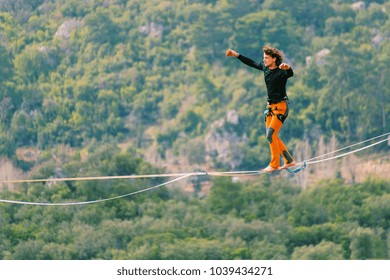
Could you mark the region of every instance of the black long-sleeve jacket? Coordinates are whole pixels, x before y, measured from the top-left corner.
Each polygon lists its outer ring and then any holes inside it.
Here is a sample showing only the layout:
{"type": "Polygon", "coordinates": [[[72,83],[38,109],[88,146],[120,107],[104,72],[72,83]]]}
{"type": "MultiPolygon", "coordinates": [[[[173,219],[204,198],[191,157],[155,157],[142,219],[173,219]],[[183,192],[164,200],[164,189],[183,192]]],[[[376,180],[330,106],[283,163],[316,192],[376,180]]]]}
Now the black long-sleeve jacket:
{"type": "Polygon", "coordinates": [[[267,101],[271,104],[278,103],[287,98],[286,87],[287,79],[295,75],[291,67],[287,70],[283,70],[278,68],[272,70],[265,66],[263,62],[257,63],[251,59],[240,54],[237,58],[242,62],[247,65],[251,67],[255,68],[264,72],[264,77],[267,89],[268,96],[267,101]]]}

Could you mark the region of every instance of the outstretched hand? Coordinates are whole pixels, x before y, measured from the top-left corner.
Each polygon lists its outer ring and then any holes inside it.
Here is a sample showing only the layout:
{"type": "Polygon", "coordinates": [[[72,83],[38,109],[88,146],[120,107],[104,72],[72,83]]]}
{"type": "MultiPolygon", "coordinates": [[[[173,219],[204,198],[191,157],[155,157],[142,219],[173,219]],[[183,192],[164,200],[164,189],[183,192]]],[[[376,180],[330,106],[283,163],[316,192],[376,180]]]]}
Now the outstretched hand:
{"type": "Polygon", "coordinates": [[[287,63],[283,63],[279,65],[279,68],[283,70],[287,70],[290,69],[290,65],[286,64],[287,63]]]}
{"type": "Polygon", "coordinates": [[[226,56],[229,57],[229,56],[238,57],[239,54],[235,51],[230,49],[229,48],[226,52],[226,56]]]}

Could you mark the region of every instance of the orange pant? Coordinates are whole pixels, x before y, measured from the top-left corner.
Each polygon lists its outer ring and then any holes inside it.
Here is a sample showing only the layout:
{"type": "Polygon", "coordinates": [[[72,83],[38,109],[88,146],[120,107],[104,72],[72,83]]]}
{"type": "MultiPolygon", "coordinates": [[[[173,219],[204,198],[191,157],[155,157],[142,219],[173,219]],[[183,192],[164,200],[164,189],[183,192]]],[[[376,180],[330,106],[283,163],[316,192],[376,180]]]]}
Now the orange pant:
{"type": "Polygon", "coordinates": [[[288,106],[286,100],[278,103],[268,105],[268,112],[265,119],[266,123],[266,136],[270,146],[271,160],[269,165],[274,168],[280,167],[280,156],[282,156],[285,164],[290,163],[294,160],[290,153],[288,151],[282,140],[277,136],[282,126],[284,121],[288,115],[288,106]]]}

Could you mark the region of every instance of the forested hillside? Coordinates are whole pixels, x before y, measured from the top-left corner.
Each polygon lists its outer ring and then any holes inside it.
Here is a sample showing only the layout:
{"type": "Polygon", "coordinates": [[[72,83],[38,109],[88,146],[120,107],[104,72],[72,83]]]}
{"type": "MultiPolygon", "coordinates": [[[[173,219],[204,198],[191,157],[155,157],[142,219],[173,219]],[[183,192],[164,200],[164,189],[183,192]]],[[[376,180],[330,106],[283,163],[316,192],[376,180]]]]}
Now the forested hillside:
{"type": "MultiPolygon", "coordinates": [[[[376,136],[390,131],[390,5],[389,1],[295,0],[223,0],[219,1],[93,0],[0,0],[0,179],[148,174],[174,171],[189,172],[196,170],[257,170],[268,164],[269,152],[264,125],[266,94],[262,73],[246,67],[237,60],[225,57],[225,49],[232,48],[258,61],[262,58],[261,47],[268,43],[281,49],[296,73],[286,86],[291,102],[290,114],[281,136],[299,160],[376,136]]],[[[390,258],[390,179],[369,178],[355,181],[357,170],[348,169],[352,179],[347,182],[342,175],[348,163],[337,161],[321,169],[332,170],[326,180],[313,182],[302,175],[290,176],[278,175],[237,182],[226,179],[189,180],[190,192],[167,188],[98,205],[62,207],[45,207],[0,203],[0,259],[109,259],[113,258],[164,259],[333,259],[390,258]]],[[[90,181],[49,184],[2,184],[1,199],[25,201],[80,201],[111,197],[158,184],[161,180],[90,181]]],[[[388,145],[384,144],[370,150],[382,164],[388,164],[388,145]]],[[[303,174],[319,175],[312,169],[303,174]]],[[[361,158],[372,159],[363,153],[361,158]]]]}

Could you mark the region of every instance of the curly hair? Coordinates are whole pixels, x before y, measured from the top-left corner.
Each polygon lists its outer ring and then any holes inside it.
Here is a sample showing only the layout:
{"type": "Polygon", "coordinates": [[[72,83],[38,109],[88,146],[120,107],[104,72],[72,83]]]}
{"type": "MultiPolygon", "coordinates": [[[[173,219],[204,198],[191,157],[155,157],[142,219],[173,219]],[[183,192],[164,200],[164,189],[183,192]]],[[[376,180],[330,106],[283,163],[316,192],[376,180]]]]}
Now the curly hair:
{"type": "Polygon", "coordinates": [[[272,57],[276,57],[276,65],[279,66],[282,62],[284,58],[283,53],[277,49],[273,47],[267,45],[263,47],[263,52],[266,54],[271,56],[272,57]]]}

